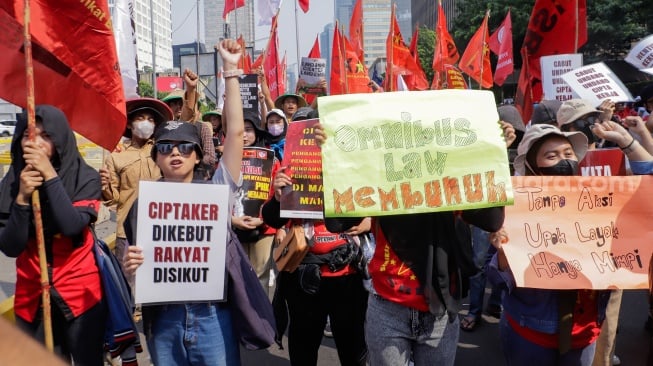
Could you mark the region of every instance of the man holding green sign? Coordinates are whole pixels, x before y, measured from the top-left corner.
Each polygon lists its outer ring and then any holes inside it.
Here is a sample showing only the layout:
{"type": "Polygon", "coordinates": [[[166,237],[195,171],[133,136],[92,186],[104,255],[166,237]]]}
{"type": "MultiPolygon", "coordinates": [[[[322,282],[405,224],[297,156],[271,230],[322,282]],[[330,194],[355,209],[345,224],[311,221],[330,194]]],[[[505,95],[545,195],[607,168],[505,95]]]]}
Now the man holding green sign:
{"type": "Polygon", "coordinates": [[[503,206],[513,203],[506,149],[498,123],[498,117],[492,94],[488,92],[460,90],[358,94],[320,98],[319,105],[323,128],[315,135],[322,141],[325,202],[325,217],[355,217],[374,216],[372,230],[376,238],[376,250],[368,266],[374,289],[369,298],[365,330],[371,365],[407,364],[410,358],[417,364],[453,365],[459,333],[458,308],[457,300],[464,296],[459,286],[450,285],[459,281],[463,246],[471,246],[468,223],[493,233],[502,227],[504,217],[503,206]]]}

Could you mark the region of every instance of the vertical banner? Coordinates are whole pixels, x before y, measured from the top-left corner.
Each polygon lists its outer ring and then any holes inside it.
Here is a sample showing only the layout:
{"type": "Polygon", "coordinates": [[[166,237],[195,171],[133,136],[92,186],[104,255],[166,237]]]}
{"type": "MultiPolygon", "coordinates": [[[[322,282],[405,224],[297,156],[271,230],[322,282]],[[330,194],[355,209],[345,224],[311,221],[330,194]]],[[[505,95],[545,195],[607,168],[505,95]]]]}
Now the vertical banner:
{"type": "Polygon", "coordinates": [[[562,75],[583,66],[583,61],[582,54],[560,54],[562,55],[544,56],[540,58],[542,77],[543,100],[555,100],[564,101],[577,98],[570,86],[562,79],[562,75]]]}
{"type": "Polygon", "coordinates": [[[260,206],[268,199],[270,190],[271,182],[272,169],[274,161],[274,150],[255,147],[244,147],[242,165],[241,171],[243,180],[242,187],[236,200],[233,214],[239,217],[245,215],[255,217],[259,217],[260,206]]]}
{"type": "Polygon", "coordinates": [[[597,149],[588,151],[583,159],[579,164],[580,171],[582,176],[623,176],[627,175],[626,168],[625,156],[621,149],[615,148],[611,148],[609,149],[597,149]]]}
{"type": "Polygon", "coordinates": [[[322,149],[323,157],[325,216],[330,217],[361,217],[457,210],[509,205],[512,201],[512,191],[506,146],[498,122],[499,118],[492,91],[450,90],[371,93],[320,97],[318,102],[320,118],[328,137],[322,149]]]}
{"type": "Polygon", "coordinates": [[[285,146],[284,157],[285,172],[291,177],[293,184],[287,188],[280,203],[280,217],[319,219],[323,219],[323,193],[321,149],[315,143],[314,125],[318,123],[319,119],[293,121],[288,127],[285,146]]]}
{"type": "Polygon", "coordinates": [[[226,280],[225,274],[226,242],[227,225],[231,220],[228,201],[229,191],[227,185],[198,184],[140,181],[139,186],[137,232],[137,245],[143,248],[144,262],[136,271],[135,298],[136,303],[168,303],[194,301],[224,301],[226,280]]]}
{"type": "Polygon", "coordinates": [[[324,89],[320,87],[320,82],[326,79],[326,59],[320,58],[314,58],[302,57],[298,84],[297,88],[297,92],[303,94],[311,94],[324,95],[324,89]]]}
{"type": "Polygon", "coordinates": [[[535,177],[512,177],[515,196],[514,205],[506,207],[505,228],[510,239],[503,247],[518,287],[553,289],[648,289],[649,261],[653,252],[653,232],[650,228],[650,219],[653,215],[653,207],[650,203],[650,198],[653,194],[653,176],[604,177],[579,177],[539,176],[535,177]]]}
{"type": "Polygon", "coordinates": [[[259,116],[258,86],[258,76],[255,74],[247,74],[239,76],[240,86],[240,90],[241,98],[243,105],[243,113],[252,112],[259,116]]]}
{"type": "Polygon", "coordinates": [[[614,102],[625,102],[632,101],[633,97],[628,90],[614,73],[602,62],[585,66],[563,74],[562,77],[580,98],[591,101],[596,106],[600,105],[602,101],[609,99],[614,102]]]}

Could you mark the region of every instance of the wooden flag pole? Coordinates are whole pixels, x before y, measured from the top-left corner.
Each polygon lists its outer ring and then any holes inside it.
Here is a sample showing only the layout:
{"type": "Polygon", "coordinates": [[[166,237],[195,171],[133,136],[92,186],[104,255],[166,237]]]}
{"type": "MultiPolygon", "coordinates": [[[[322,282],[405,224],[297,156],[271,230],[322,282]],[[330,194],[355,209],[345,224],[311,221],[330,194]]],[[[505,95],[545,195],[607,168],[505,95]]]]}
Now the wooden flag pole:
{"type": "MultiPolygon", "coordinates": [[[[42,214],[38,189],[32,193],[32,205],[37,241],[39,259],[42,296],[43,322],[45,345],[49,351],[53,352],[53,338],[50,301],[50,285],[44,239],[42,218],[42,214]]],[[[35,141],[35,101],[34,78],[31,37],[30,30],[30,0],[24,0],[24,42],[27,88],[27,106],[28,126],[27,124],[28,137],[31,142],[35,141]]]]}

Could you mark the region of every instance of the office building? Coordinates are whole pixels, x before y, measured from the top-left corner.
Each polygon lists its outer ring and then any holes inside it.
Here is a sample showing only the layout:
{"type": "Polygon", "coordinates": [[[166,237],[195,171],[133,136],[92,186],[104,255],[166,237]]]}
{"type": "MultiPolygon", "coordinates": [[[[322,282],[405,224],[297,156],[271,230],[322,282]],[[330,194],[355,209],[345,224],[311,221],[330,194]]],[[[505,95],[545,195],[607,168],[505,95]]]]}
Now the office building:
{"type": "Polygon", "coordinates": [[[205,30],[204,39],[208,49],[212,49],[221,40],[225,38],[237,38],[242,34],[245,41],[246,47],[254,47],[255,35],[255,1],[245,1],[245,6],[237,9],[229,13],[227,21],[222,17],[225,1],[236,1],[234,0],[204,0],[204,18],[205,30]]]}
{"type": "MultiPolygon", "coordinates": [[[[434,30],[437,23],[437,1],[411,0],[412,28],[413,32],[417,24],[421,27],[425,26],[426,27],[434,30]]],[[[453,22],[458,13],[457,6],[457,0],[442,0],[442,4],[447,20],[447,28],[451,33],[453,22]]]]}

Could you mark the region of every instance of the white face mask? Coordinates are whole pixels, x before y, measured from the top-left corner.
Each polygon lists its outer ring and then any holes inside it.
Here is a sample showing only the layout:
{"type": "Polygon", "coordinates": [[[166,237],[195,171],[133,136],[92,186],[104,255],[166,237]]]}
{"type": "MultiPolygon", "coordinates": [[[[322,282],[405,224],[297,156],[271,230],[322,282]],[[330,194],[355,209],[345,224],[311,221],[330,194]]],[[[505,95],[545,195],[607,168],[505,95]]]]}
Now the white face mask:
{"type": "Polygon", "coordinates": [[[155,127],[153,123],[149,121],[140,121],[136,122],[132,122],[132,134],[142,139],[147,139],[151,137],[154,131],[154,127],[155,127]]]}
{"type": "Polygon", "coordinates": [[[268,126],[268,130],[271,135],[277,137],[275,136],[280,136],[284,131],[284,125],[282,124],[274,124],[268,126]]]}

